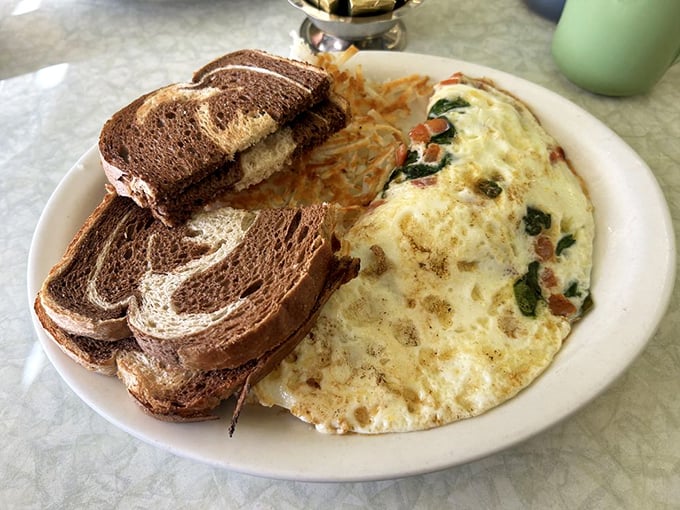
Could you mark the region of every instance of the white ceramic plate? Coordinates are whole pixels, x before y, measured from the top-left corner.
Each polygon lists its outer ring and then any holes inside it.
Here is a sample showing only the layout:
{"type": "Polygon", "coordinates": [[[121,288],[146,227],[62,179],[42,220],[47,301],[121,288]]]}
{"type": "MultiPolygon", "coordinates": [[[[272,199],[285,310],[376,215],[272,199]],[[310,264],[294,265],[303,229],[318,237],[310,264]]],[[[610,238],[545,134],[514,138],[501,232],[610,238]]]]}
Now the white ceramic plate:
{"type": "MultiPolygon", "coordinates": [[[[276,478],[315,481],[339,481],[393,478],[437,470],[470,461],[516,444],[561,421],[597,396],[629,366],[654,333],[668,303],[674,280],[674,242],[669,211],[656,180],[644,162],[606,126],[569,101],[538,86],[502,72],[456,60],[411,54],[366,52],[355,57],[369,77],[386,78],[417,72],[441,79],[456,71],[492,78],[499,85],[526,101],[551,133],[557,138],[588,185],[596,211],[596,242],[592,291],[597,306],[576,327],[550,368],[528,388],[508,402],[480,416],[428,431],[374,436],[326,436],[279,410],[248,406],[242,414],[234,438],[227,437],[229,403],[220,410],[225,419],[204,423],[174,424],[158,421],[144,414],[128,396],[119,380],[90,373],[70,360],[51,342],[36,321],[36,330],[49,359],[74,392],[100,415],[135,437],[179,455],[235,471],[276,478]]],[[[58,261],[71,237],[102,196],[104,179],[94,147],[68,172],[49,201],[38,224],[32,244],[28,270],[29,297],[31,301],[51,266],[58,261]]]]}

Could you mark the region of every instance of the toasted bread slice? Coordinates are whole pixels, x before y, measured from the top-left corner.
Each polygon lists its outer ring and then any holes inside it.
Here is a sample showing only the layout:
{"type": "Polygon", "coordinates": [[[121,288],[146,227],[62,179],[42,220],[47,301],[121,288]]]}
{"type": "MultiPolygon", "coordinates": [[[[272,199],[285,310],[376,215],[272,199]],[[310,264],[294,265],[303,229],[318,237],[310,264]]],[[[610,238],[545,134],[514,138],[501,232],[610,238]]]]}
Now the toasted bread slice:
{"type": "Polygon", "coordinates": [[[333,234],[334,216],[330,205],[317,205],[304,208],[255,211],[238,210],[225,207],[197,214],[181,227],[168,228],[127,198],[109,192],[74,238],[62,260],[53,268],[44,282],[38,297],[45,312],[61,329],[72,335],[117,342],[133,335],[144,352],[167,364],[189,369],[208,370],[239,367],[280,346],[295,333],[309,328],[318,307],[343,283],[358,274],[358,260],[336,255],[339,245],[333,234]]]}
{"type": "Polygon", "coordinates": [[[119,340],[131,336],[126,317],[129,303],[140,279],[147,269],[147,238],[157,226],[148,210],[137,207],[132,200],[109,192],[86,220],[74,237],[61,260],[54,266],[44,281],[39,295],[45,311],[58,326],[74,335],[109,341],[119,340]]]}
{"type": "Polygon", "coordinates": [[[128,392],[146,413],[165,421],[199,421],[217,418],[213,411],[224,400],[236,393],[240,394],[232,419],[230,433],[232,433],[244,402],[244,397],[250,387],[266,375],[284,359],[306,335],[322,307],[342,281],[348,277],[347,262],[354,272],[357,263],[343,258],[332,270],[306,321],[274,347],[240,366],[228,369],[204,370],[189,369],[163,362],[143,351],[133,336],[114,342],[69,333],[55,323],[43,307],[40,296],[36,297],[34,304],[36,315],[43,327],[63,352],[76,362],[89,370],[110,376],[117,376],[124,384],[128,392]]]}
{"type": "Polygon", "coordinates": [[[308,323],[325,289],[337,287],[357,274],[359,261],[334,255],[339,246],[333,234],[334,219],[329,205],[315,205],[304,208],[246,211],[224,208],[197,214],[183,227],[187,232],[181,241],[206,247],[202,255],[179,265],[172,259],[177,251],[177,229],[164,229],[150,239],[149,253],[155,254],[150,269],[141,279],[128,311],[128,324],[143,350],[166,363],[202,370],[237,367],[278,345],[282,340],[308,323]]]}
{"type": "MultiPolygon", "coordinates": [[[[143,352],[133,337],[116,342],[109,342],[82,336],[72,335],[60,328],[45,312],[38,298],[34,304],[35,312],[43,327],[63,352],[77,363],[89,370],[108,376],[117,376],[125,386],[128,392],[144,411],[157,419],[176,422],[209,420],[217,417],[213,412],[220,403],[248,385],[254,384],[284,358],[300,340],[294,336],[277,349],[266,354],[259,359],[238,368],[208,371],[192,370],[166,365],[143,352]]],[[[237,418],[240,408],[236,408],[233,420],[237,418]]]]}
{"type": "MultiPolygon", "coordinates": [[[[195,212],[228,192],[243,190],[266,179],[275,173],[289,166],[299,157],[314,147],[321,144],[331,135],[345,126],[349,116],[349,107],[344,99],[334,96],[298,116],[290,123],[246,150],[236,154],[233,161],[228,162],[203,179],[188,186],[178,193],[164,194],[148,205],[153,215],[169,226],[177,226],[185,221],[195,212]]],[[[147,203],[145,198],[137,199],[137,203],[147,203]]]]}
{"type": "Polygon", "coordinates": [[[114,377],[117,373],[117,360],[120,353],[131,351],[141,351],[135,339],[130,337],[113,342],[95,339],[87,336],[72,334],[67,332],[57,324],[47,312],[38,295],[34,302],[34,311],[44,330],[53,338],[60,349],[68,356],[76,362],[91,371],[114,377]]]}
{"type": "MultiPolygon", "coordinates": [[[[168,206],[192,186],[195,199],[198,183],[208,184],[197,197],[199,203],[209,200],[216,184],[224,191],[242,180],[255,183],[265,177],[236,162],[237,154],[252,147],[285,126],[299,134],[301,122],[294,122],[301,114],[315,107],[320,113],[315,120],[317,134],[323,134],[322,140],[346,124],[345,116],[338,121],[337,111],[346,113],[346,105],[338,100],[328,101],[331,85],[331,78],[324,70],[308,64],[253,50],[243,50],[228,54],[210,63],[195,73],[192,82],[171,85],[142,96],[113,115],[101,131],[99,145],[102,163],[108,179],[120,195],[132,197],[140,206],[151,208],[159,219],[169,224],[181,222],[168,212],[168,206]],[[331,122],[321,122],[329,108],[333,109],[331,122]],[[166,211],[157,211],[157,207],[165,207],[166,211]],[[208,179],[218,173],[220,178],[208,179]]],[[[294,147],[309,146],[307,142],[301,143],[298,135],[294,147]]],[[[302,125],[310,119],[302,116],[302,125]]]]}

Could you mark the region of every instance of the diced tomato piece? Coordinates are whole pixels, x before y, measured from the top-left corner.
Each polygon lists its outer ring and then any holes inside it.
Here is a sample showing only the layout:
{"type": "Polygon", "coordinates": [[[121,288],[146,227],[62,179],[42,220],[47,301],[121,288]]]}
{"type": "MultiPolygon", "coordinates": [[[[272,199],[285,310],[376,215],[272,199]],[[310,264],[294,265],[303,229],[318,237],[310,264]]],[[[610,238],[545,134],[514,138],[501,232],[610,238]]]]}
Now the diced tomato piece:
{"type": "Polygon", "coordinates": [[[554,294],[549,297],[548,301],[548,305],[550,310],[553,315],[566,317],[576,313],[577,309],[575,305],[567,298],[562,294],[554,294]]]}
{"type": "Polygon", "coordinates": [[[552,269],[547,267],[542,270],[541,275],[541,282],[543,287],[548,288],[552,288],[557,287],[558,281],[552,269]]]}
{"type": "Polygon", "coordinates": [[[396,166],[400,167],[401,166],[405,163],[408,153],[408,149],[406,145],[402,143],[397,147],[395,156],[396,162],[396,166]]]}
{"type": "Polygon", "coordinates": [[[564,151],[561,146],[556,146],[558,147],[553,148],[550,153],[550,159],[551,163],[554,163],[558,161],[564,161],[566,158],[564,151]]]}
{"type": "Polygon", "coordinates": [[[437,182],[437,175],[431,175],[411,180],[410,182],[415,186],[419,188],[424,188],[435,185],[437,182]]]}
{"type": "Polygon", "coordinates": [[[554,254],[554,247],[552,242],[548,236],[544,235],[540,235],[535,238],[534,245],[534,250],[538,258],[541,262],[545,262],[553,258],[554,254]]]}
{"type": "Polygon", "coordinates": [[[446,131],[451,127],[447,120],[441,117],[436,118],[432,119],[426,121],[425,124],[430,133],[431,136],[435,136],[442,133],[446,131]]]}
{"type": "Polygon", "coordinates": [[[462,75],[459,71],[448,78],[443,80],[439,82],[441,86],[442,85],[451,85],[460,83],[462,75]]]}
{"type": "Polygon", "coordinates": [[[430,140],[431,135],[429,130],[425,124],[421,123],[412,128],[409,134],[410,139],[414,142],[422,142],[424,143],[430,140]]]}
{"type": "Polygon", "coordinates": [[[434,143],[430,143],[427,147],[423,154],[423,161],[427,163],[431,163],[439,161],[442,150],[440,146],[434,143]]]}
{"type": "Polygon", "coordinates": [[[460,83],[460,78],[455,77],[451,77],[443,80],[438,83],[443,86],[452,85],[460,83]]]}

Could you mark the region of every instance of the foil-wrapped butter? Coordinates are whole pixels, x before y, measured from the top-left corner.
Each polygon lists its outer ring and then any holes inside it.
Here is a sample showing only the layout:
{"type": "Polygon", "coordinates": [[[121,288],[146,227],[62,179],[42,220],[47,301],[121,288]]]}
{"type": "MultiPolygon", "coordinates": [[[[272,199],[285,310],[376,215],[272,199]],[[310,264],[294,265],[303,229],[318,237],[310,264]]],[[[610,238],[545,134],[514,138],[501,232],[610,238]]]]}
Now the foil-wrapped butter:
{"type": "Polygon", "coordinates": [[[306,0],[310,3],[315,7],[326,12],[331,13],[336,13],[339,11],[341,2],[338,0],[306,0]]]}
{"type": "Polygon", "coordinates": [[[389,11],[393,10],[395,8],[396,0],[348,0],[348,8],[350,16],[356,16],[389,11]]]}

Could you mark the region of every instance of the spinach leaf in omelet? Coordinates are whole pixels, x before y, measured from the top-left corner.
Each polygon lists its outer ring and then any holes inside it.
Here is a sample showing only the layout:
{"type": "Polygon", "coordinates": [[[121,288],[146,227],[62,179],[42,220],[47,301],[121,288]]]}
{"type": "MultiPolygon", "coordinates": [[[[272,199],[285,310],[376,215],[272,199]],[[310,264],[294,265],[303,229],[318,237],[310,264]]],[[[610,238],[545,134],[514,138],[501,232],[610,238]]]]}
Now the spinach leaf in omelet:
{"type": "Polygon", "coordinates": [[[556,252],[555,252],[557,256],[561,255],[563,251],[575,244],[576,242],[575,238],[571,234],[567,234],[558,241],[556,248],[556,252]]]}
{"type": "Polygon", "coordinates": [[[476,183],[475,187],[475,191],[489,198],[493,199],[498,197],[502,193],[503,189],[496,181],[487,179],[481,179],[476,183]]]}
{"type": "Polygon", "coordinates": [[[459,96],[453,99],[443,98],[438,100],[430,109],[428,113],[428,120],[442,116],[455,109],[458,109],[471,106],[469,105],[471,104],[461,97],[459,96]]]}
{"type": "Polygon", "coordinates": [[[528,235],[535,236],[539,234],[544,229],[549,229],[551,226],[551,215],[533,207],[527,207],[527,212],[523,219],[525,226],[525,231],[528,235]]]}
{"type": "Polygon", "coordinates": [[[456,136],[456,129],[452,123],[442,116],[441,120],[445,121],[448,127],[442,132],[438,134],[431,137],[430,142],[442,145],[450,144],[456,136]]]}
{"type": "Polygon", "coordinates": [[[384,192],[391,182],[401,177],[405,180],[412,180],[432,175],[438,172],[452,161],[452,155],[448,153],[437,163],[427,163],[413,162],[409,163],[407,158],[406,164],[393,170],[388,180],[383,189],[384,192]]]}
{"type": "Polygon", "coordinates": [[[513,288],[516,301],[519,308],[522,314],[529,317],[535,317],[538,303],[541,298],[541,291],[538,278],[539,261],[534,261],[529,264],[527,272],[515,282],[513,288]]]}

